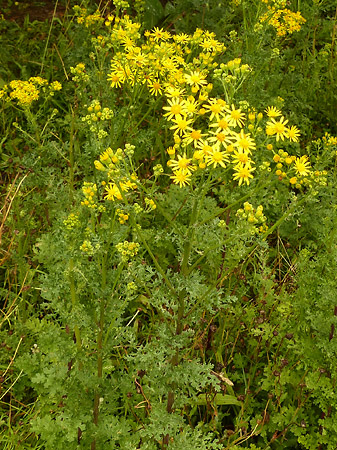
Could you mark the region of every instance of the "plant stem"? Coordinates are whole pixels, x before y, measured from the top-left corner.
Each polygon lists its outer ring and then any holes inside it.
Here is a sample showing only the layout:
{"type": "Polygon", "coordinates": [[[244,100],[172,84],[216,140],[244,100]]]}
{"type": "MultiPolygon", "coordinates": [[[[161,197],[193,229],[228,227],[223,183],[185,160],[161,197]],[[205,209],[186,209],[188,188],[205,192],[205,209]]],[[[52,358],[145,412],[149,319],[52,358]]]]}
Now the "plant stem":
{"type": "Polygon", "coordinates": [[[70,196],[72,200],[74,189],[74,144],[74,113],[72,109],[71,126],[70,130],[69,149],[69,184],[70,196]]]}
{"type": "MultiPolygon", "coordinates": [[[[73,258],[71,258],[69,264],[69,271],[70,285],[70,289],[72,305],[72,310],[74,311],[77,302],[75,286],[74,275],[73,276],[74,270],[74,263],[73,258]]],[[[79,351],[81,348],[81,342],[80,331],[78,326],[77,323],[74,327],[74,332],[75,334],[76,344],[79,351]]]]}
{"type": "MultiPolygon", "coordinates": [[[[106,304],[104,300],[104,295],[106,287],[106,259],[104,256],[102,259],[102,282],[101,280],[102,297],[100,300],[100,310],[98,326],[97,345],[97,376],[100,381],[103,375],[103,336],[104,320],[104,316],[105,308],[106,304]]],[[[93,422],[97,427],[98,423],[99,414],[100,392],[100,387],[98,383],[94,398],[93,422]]],[[[94,440],[91,445],[91,449],[94,450],[96,449],[96,440],[94,440]]]]}

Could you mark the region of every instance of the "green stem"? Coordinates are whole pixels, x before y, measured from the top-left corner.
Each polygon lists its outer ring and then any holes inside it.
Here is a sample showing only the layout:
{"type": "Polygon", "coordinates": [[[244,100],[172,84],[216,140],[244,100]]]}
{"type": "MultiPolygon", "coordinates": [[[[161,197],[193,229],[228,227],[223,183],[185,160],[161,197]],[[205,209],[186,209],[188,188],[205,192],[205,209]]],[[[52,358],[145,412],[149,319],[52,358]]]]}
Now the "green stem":
{"type": "Polygon", "coordinates": [[[142,242],[145,248],[149,254],[151,258],[159,273],[160,273],[169,289],[175,295],[173,296],[177,296],[177,294],[172,285],[170,281],[161,267],[158,262],[151,250],[140,230],[138,225],[136,224],[134,220],[132,220],[135,230],[139,238],[142,242]]]}
{"type": "MultiPolygon", "coordinates": [[[[74,274],[74,263],[73,258],[71,258],[69,264],[69,268],[70,288],[72,307],[72,311],[74,311],[76,306],[77,300],[75,285],[74,274]]],[[[77,323],[74,327],[74,328],[76,343],[78,350],[82,349],[81,348],[81,342],[80,331],[78,326],[77,323]]]]}
{"type": "MultiPolygon", "coordinates": [[[[102,258],[102,276],[101,285],[102,297],[100,300],[100,311],[98,324],[97,347],[97,376],[99,380],[102,379],[103,373],[103,338],[104,320],[104,316],[106,303],[104,299],[106,286],[106,278],[107,274],[106,265],[106,258],[102,258]]],[[[96,426],[98,425],[99,412],[100,394],[101,396],[100,388],[100,384],[99,382],[95,393],[94,400],[93,421],[96,426]]],[[[96,440],[94,440],[91,445],[92,450],[96,449],[96,440]]]]}
{"type": "MultiPolygon", "coordinates": [[[[117,275],[111,290],[113,293],[115,289],[118,281],[123,270],[125,266],[125,264],[123,263],[121,263],[118,268],[117,275]]],[[[106,344],[111,331],[115,323],[115,318],[113,318],[107,331],[105,337],[103,344],[105,346],[106,344]]]]}
{"type": "Polygon", "coordinates": [[[70,129],[69,150],[69,182],[70,194],[71,198],[73,197],[74,189],[74,144],[74,113],[72,109],[71,127],[70,129]]]}

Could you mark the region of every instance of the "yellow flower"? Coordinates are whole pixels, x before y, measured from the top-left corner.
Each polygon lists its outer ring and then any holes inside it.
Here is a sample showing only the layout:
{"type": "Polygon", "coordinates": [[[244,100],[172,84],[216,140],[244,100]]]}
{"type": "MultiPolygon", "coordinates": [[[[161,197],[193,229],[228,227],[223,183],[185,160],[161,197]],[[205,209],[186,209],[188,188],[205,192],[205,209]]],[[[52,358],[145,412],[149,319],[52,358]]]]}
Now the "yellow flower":
{"type": "Polygon", "coordinates": [[[214,118],[219,121],[220,115],[224,110],[225,105],[222,105],[224,104],[218,102],[216,98],[210,98],[208,104],[204,104],[203,107],[206,111],[211,113],[210,118],[211,121],[214,118]]]}
{"type": "Polygon", "coordinates": [[[240,150],[246,151],[250,153],[252,151],[250,150],[254,150],[256,146],[255,142],[251,139],[250,134],[245,134],[243,130],[242,131],[241,129],[240,134],[237,135],[236,139],[237,139],[234,145],[240,150]]]}
{"type": "Polygon", "coordinates": [[[207,166],[213,166],[213,168],[216,168],[218,164],[225,169],[226,165],[226,164],[229,160],[229,156],[225,152],[214,149],[210,153],[206,155],[206,158],[207,166]]]}
{"type": "Polygon", "coordinates": [[[119,189],[116,185],[116,184],[109,183],[109,185],[105,187],[105,189],[106,193],[104,198],[107,200],[114,201],[116,197],[117,200],[122,200],[122,196],[119,189]]]}
{"type": "Polygon", "coordinates": [[[125,76],[124,76],[123,72],[119,71],[115,71],[108,74],[107,79],[107,80],[111,82],[111,87],[121,87],[125,80],[125,76]]]}
{"type": "Polygon", "coordinates": [[[198,148],[206,155],[212,152],[213,151],[213,147],[210,145],[209,145],[207,140],[201,140],[198,144],[198,148]]]}
{"type": "Polygon", "coordinates": [[[216,133],[220,132],[229,128],[229,123],[227,119],[223,117],[216,120],[218,121],[209,125],[211,126],[209,127],[216,128],[216,133]]]}
{"type": "Polygon", "coordinates": [[[190,158],[186,158],[186,153],[182,156],[178,155],[178,160],[170,160],[170,167],[171,167],[173,171],[177,171],[185,173],[191,173],[195,168],[191,163],[192,159],[190,158]]]}
{"type": "Polygon", "coordinates": [[[194,147],[198,146],[197,145],[205,134],[201,133],[201,130],[196,130],[192,129],[192,130],[184,135],[183,141],[187,144],[193,143],[194,147]]]}
{"type": "Polygon", "coordinates": [[[157,96],[159,93],[161,96],[162,92],[162,86],[158,80],[157,80],[152,81],[154,82],[150,81],[147,83],[149,88],[149,90],[151,94],[157,96]]]}
{"type": "Polygon", "coordinates": [[[190,130],[191,132],[192,128],[189,126],[192,121],[192,119],[188,120],[180,116],[176,116],[178,117],[172,120],[175,124],[169,128],[175,131],[173,132],[181,135],[185,132],[190,130]]]}
{"type": "Polygon", "coordinates": [[[184,100],[178,97],[173,97],[175,98],[169,99],[167,100],[169,106],[165,106],[162,108],[166,111],[168,111],[163,115],[169,120],[170,120],[174,117],[175,119],[180,118],[184,113],[184,100]]]}
{"type": "Polygon", "coordinates": [[[206,76],[201,72],[199,71],[194,71],[189,74],[185,74],[185,79],[188,85],[195,86],[200,87],[207,84],[206,76]]]}
{"type": "Polygon", "coordinates": [[[169,177],[174,181],[172,182],[182,187],[190,184],[190,182],[191,174],[180,170],[176,170],[173,175],[169,177]]]}
{"type": "Polygon", "coordinates": [[[165,89],[165,93],[167,97],[172,97],[170,98],[178,97],[182,97],[185,91],[185,89],[176,87],[171,85],[167,85],[165,89]]]}
{"type": "Polygon", "coordinates": [[[288,137],[290,141],[297,142],[298,142],[299,139],[297,138],[300,136],[300,132],[298,128],[296,126],[292,126],[288,128],[287,129],[287,137],[288,137]]]}
{"type": "Polygon", "coordinates": [[[251,161],[248,153],[241,149],[238,149],[237,151],[236,149],[232,155],[234,165],[235,164],[246,164],[250,162],[251,161]]]}
{"type": "Polygon", "coordinates": [[[241,163],[234,167],[235,174],[234,172],[233,178],[234,180],[238,180],[239,182],[239,187],[244,181],[248,186],[250,183],[250,178],[253,178],[252,172],[256,169],[252,168],[249,163],[245,165],[241,163]]]}
{"type": "Polygon", "coordinates": [[[232,109],[226,108],[226,112],[229,114],[226,117],[228,121],[231,126],[237,126],[242,127],[244,123],[245,114],[241,112],[241,109],[236,109],[234,105],[232,103],[231,108],[232,109]]]}
{"type": "Polygon", "coordinates": [[[100,161],[96,160],[95,159],[94,164],[96,169],[101,171],[105,171],[106,169],[100,161]]]}
{"type": "Polygon", "coordinates": [[[184,106],[187,114],[189,115],[187,116],[191,116],[197,112],[198,105],[199,105],[198,103],[193,96],[190,96],[185,102],[184,106]]]}
{"type": "Polygon", "coordinates": [[[288,136],[287,135],[288,130],[286,126],[287,122],[288,124],[288,119],[287,121],[282,115],[281,120],[277,121],[273,118],[268,122],[267,123],[266,133],[269,135],[276,135],[276,141],[279,141],[279,139],[284,140],[284,138],[288,136]]]}
{"type": "Polygon", "coordinates": [[[295,163],[294,161],[295,169],[296,173],[301,176],[305,176],[309,174],[310,170],[310,162],[308,161],[308,157],[305,155],[299,158],[296,158],[295,163]]]}
{"type": "Polygon", "coordinates": [[[276,108],[275,106],[270,106],[272,107],[268,107],[265,111],[268,117],[270,118],[274,118],[278,117],[282,115],[281,111],[276,108]]]}
{"type": "Polygon", "coordinates": [[[220,132],[215,132],[209,139],[210,142],[214,142],[214,147],[215,145],[218,149],[221,145],[226,146],[226,144],[232,144],[231,137],[228,131],[222,131],[220,132]]]}

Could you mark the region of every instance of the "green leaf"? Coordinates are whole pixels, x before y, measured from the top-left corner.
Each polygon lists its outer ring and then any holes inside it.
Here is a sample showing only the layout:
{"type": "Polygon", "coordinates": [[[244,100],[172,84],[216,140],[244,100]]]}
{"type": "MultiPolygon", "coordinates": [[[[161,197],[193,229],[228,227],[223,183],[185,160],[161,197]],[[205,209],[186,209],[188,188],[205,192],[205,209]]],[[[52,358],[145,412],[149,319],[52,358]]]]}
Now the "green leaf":
{"type": "Polygon", "coordinates": [[[154,27],[164,16],[164,9],[159,0],[146,0],[145,3],[144,24],[147,29],[150,29],[154,27]]]}

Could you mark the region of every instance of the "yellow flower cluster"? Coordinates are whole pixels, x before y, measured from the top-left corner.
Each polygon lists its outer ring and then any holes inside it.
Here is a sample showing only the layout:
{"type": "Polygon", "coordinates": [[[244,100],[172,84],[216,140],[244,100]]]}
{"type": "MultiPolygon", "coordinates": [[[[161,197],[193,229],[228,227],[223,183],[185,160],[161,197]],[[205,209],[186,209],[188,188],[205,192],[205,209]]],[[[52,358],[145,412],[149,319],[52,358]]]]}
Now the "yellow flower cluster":
{"type": "Polygon", "coordinates": [[[30,107],[33,102],[39,100],[39,95],[41,90],[51,96],[55,94],[53,93],[62,89],[62,85],[57,81],[53,82],[49,84],[47,80],[40,77],[31,77],[28,81],[18,80],[12,80],[9,84],[4,86],[2,90],[0,90],[0,98],[4,98],[8,103],[12,100],[16,100],[19,106],[24,107],[30,107]]]}
{"type": "Polygon", "coordinates": [[[88,182],[84,182],[84,184],[82,188],[82,192],[83,192],[85,198],[81,203],[82,206],[86,206],[91,209],[93,209],[97,208],[96,199],[97,187],[95,183],[88,182]]]}
{"type": "Polygon", "coordinates": [[[123,200],[123,192],[127,193],[128,192],[137,189],[137,184],[134,182],[137,181],[137,177],[133,172],[130,176],[125,169],[126,160],[125,159],[126,156],[132,157],[134,146],[126,143],[124,151],[120,148],[119,148],[114,152],[110,147],[106,149],[94,163],[96,169],[106,173],[108,177],[108,185],[104,180],[103,184],[105,187],[105,199],[111,201],[115,201],[116,198],[119,202],[123,200]]]}
{"type": "MultiPolygon", "coordinates": [[[[106,21],[110,36],[104,42],[114,49],[107,78],[112,88],[122,90],[134,96],[147,90],[154,97],[164,97],[163,115],[168,122],[173,134],[174,144],[167,151],[170,158],[167,164],[171,171],[170,177],[173,183],[181,187],[189,185],[195,174],[205,171],[230,168],[233,179],[238,185],[249,184],[254,177],[255,168],[254,155],[257,149],[255,138],[263,132],[262,126],[263,114],[250,110],[247,102],[234,103],[234,94],[251,69],[238,58],[218,66],[216,59],[225,49],[224,45],[216,39],[214,33],[197,29],[192,35],[181,33],[174,36],[166,30],[156,27],[146,32],[141,40],[140,24],[133,22],[128,15],[120,18],[109,15],[106,21]],[[208,79],[212,76],[224,85],[225,99],[210,96],[213,86],[208,79]]],[[[296,127],[288,126],[288,122],[276,107],[272,106],[266,110],[265,133],[264,139],[266,143],[276,140],[277,144],[281,141],[297,142],[300,134],[296,127]]],[[[118,182],[111,173],[105,189],[105,198],[109,200],[123,200],[122,189],[127,192],[126,179],[132,182],[127,176],[124,180],[118,175],[118,182]]],[[[108,165],[117,163],[107,159],[107,164],[101,158],[95,162],[96,169],[103,171],[109,171],[108,165]]],[[[97,112],[91,112],[84,118],[90,125],[97,122],[97,112]]]]}
{"type": "MultiPolygon", "coordinates": [[[[131,180],[125,177],[118,182],[117,183],[113,182],[110,182],[107,186],[106,184],[105,193],[105,199],[108,200],[113,201],[116,199],[115,198],[120,201],[124,200],[123,199],[123,195],[122,192],[126,193],[137,188],[137,185],[131,180]]],[[[136,175],[134,175],[134,180],[137,180],[136,175]]]]}
{"type": "Polygon", "coordinates": [[[156,209],[157,206],[156,205],[154,201],[153,200],[146,197],[145,198],[145,203],[147,207],[148,211],[152,211],[156,209]]]}
{"type": "Polygon", "coordinates": [[[67,230],[72,230],[80,225],[80,221],[78,215],[71,213],[68,217],[67,219],[63,220],[63,224],[64,224],[67,230]]]}
{"type": "Polygon", "coordinates": [[[102,23],[104,19],[101,16],[99,11],[98,10],[93,14],[88,14],[87,9],[85,8],[81,8],[78,4],[73,7],[74,12],[77,17],[77,23],[80,24],[84,24],[86,28],[87,27],[88,27],[102,23]]]}
{"type": "Polygon", "coordinates": [[[276,169],[275,173],[278,177],[280,181],[284,180],[297,188],[300,188],[301,184],[305,183],[303,176],[305,177],[311,174],[311,166],[307,156],[305,155],[298,157],[289,155],[286,151],[281,149],[273,156],[273,160],[276,164],[276,169]]]}
{"type": "Polygon", "coordinates": [[[301,25],[305,23],[306,19],[303,17],[299,11],[294,12],[286,8],[280,8],[280,9],[275,6],[268,6],[268,12],[261,16],[260,21],[261,23],[265,22],[275,28],[278,36],[282,37],[292,33],[301,29],[301,25]]]}
{"type": "Polygon", "coordinates": [[[88,240],[84,240],[84,241],[80,247],[80,249],[81,251],[89,256],[92,256],[95,252],[95,251],[99,250],[100,246],[100,244],[99,243],[93,244],[88,240]]]}
{"type": "Polygon", "coordinates": [[[86,122],[89,126],[90,131],[97,134],[98,139],[102,139],[107,136],[107,132],[102,128],[104,121],[108,121],[112,118],[114,114],[112,110],[106,107],[102,108],[98,100],[93,100],[89,106],[86,105],[88,114],[81,118],[82,122],[86,122]]]}
{"type": "Polygon", "coordinates": [[[126,262],[130,260],[132,258],[137,255],[140,247],[139,243],[135,242],[123,241],[125,242],[116,244],[116,248],[119,253],[120,253],[122,261],[126,262]]]}
{"type": "Polygon", "coordinates": [[[70,70],[73,76],[72,75],[72,79],[76,82],[83,82],[85,83],[89,81],[89,77],[86,72],[86,68],[84,63],[79,63],[74,67],[70,67],[70,70]]]}
{"type": "Polygon", "coordinates": [[[330,147],[331,146],[337,146],[337,137],[331,136],[329,133],[325,133],[325,134],[322,139],[323,142],[326,146],[330,147]]]}
{"type": "Polygon", "coordinates": [[[267,217],[263,213],[263,206],[259,205],[256,209],[249,202],[245,202],[242,209],[241,207],[237,212],[236,215],[239,219],[246,220],[251,226],[251,233],[254,234],[262,233],[267,231],[268,227],[266,224],[267,217]]]}
{"type": "Polygon", "coordinates": [[[120,19],[115,19],[111,32],[111,42],[116,52],[111,62],[111,70],[107,77],[113,87],[120,87],[126,83],[132,86],[136,83],[146,86],[152,95],[156,96],[166,92],[171,92],[185,85],[188,90],[197,91],[206,84],[205,80],[208,70],[213,67],[215,56],[224,50],[224,45],[215,39],[215,34],[207,31],[197,30],[194,35],[180,34],[173,36],[167,31],[155,27],[152,31],[145,31],[145,43],[137,45],[140,35],[139,30],[140,24],[132,22],[127,15],[120,19]],[[191,62],[187,63],[189,57],[191,62]]]}
{"type": "Polygon", "coordinates": [[[129,215],[124,212],[123,210],[117,209],[116,212],[118,216],[118,219],[121,224],[125,224],[125,222],[127,222],[129,218],[129,215]]]}

